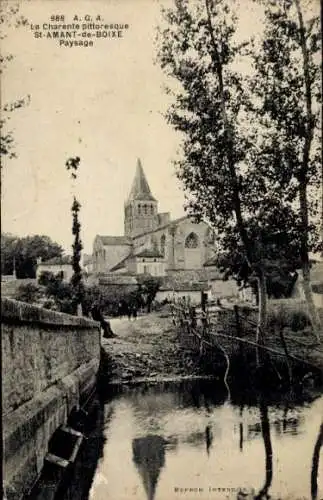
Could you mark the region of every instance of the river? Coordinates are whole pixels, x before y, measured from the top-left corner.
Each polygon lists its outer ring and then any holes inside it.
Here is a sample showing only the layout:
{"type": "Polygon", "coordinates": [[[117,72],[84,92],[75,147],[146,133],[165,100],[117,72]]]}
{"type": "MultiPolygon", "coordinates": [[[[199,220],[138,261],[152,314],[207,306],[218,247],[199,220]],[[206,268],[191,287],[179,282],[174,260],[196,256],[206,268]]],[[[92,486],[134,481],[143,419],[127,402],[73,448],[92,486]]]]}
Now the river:
{"type": "Polygon", "coordinates": [[[307,397],[293,394],[275,395],[266,398],[237,389],[230,397],[220,383],[195,381],[123,388],[115,388],[104,395],[104,404],[98,403],[97,417],[89,433],[68,490],[60,499],[88,500],[218,500],[236,498],[270,498],[274,500],[323,498],[323,458],[320,454],[319,436],[322,432],[323,396],[307,397]]]}

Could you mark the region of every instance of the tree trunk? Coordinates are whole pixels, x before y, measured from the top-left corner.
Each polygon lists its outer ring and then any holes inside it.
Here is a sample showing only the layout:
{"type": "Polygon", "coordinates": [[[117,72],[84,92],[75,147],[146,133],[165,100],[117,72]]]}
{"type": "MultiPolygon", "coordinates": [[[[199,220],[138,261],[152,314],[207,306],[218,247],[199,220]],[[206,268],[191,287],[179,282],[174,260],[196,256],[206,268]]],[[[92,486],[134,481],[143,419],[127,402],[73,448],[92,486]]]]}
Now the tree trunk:
{"type": "Polygon", "coordinates": [[[306,40],[306,33],[300,1],[295,0],[300,32],[300,43],[303,60],[303,72],[305,89],[306,119],[306,133],[303,148],[303,155],[301,168],[298,177],[299,189],[300,214],[302,226],[301,249],[301,255],[303,278],[303,284],[305,299],[308,306],[308,310],[314,333],[318,341],[320,341],[321,326],[320,322],[320,318],[316,309],[313,299],[310,280],[310,269],[308,253],[308,210],[307,195],[308,173],[308,168],[310,157],[311,143],[312,145],[315,123],[315,118],[312,111],[312,86],[310,72],[310,63],[306,40]]]}
{"type": "MultiPolygon", "coordinates": [[[[267,293],[266,278],[263,268],[259,274],[257,278],[258,288],[258,296],[259,300],[258,309],[258,320],[256,334],[256,343],[260,345],[264,345],[264,338],[267,322],[267,293]]],[[[258,368],[261,364],[262,350],[257,347],[256,359],[258,368]]]]}
{"type": "Polygon", "coordinates": [[[304,266],[302,272],[303,270],[303,288],[305,299],[307,304],[308,310],[309,315],[313,330],[318,342],[322,341],[320,335],[321,333],[321,324],[319,315],[314,302],[313,297],[311,286],[309,266],[304,266]]]}
{"type": "Polygon", "coordinates": [[[216,41],[214,37],[211,15],[210,4],[210,0],[205,0],[209,31],[212,48],[211,57],[218,80],[219,85],[220,103],[224,129],[227,141],[226,156],[230,173],[232,190],[232,206],[236,219],[237,228],[242,242],[244,246],[247,262],[250,267],[252,266],[252,244],[248,236],[243,216],[242,206],[238,178],[235,166],[234,153],[235,148],[233,132],[228,117],[226,107],[226,100],[224,88],[223,73],[223,68],[216,41]]]}

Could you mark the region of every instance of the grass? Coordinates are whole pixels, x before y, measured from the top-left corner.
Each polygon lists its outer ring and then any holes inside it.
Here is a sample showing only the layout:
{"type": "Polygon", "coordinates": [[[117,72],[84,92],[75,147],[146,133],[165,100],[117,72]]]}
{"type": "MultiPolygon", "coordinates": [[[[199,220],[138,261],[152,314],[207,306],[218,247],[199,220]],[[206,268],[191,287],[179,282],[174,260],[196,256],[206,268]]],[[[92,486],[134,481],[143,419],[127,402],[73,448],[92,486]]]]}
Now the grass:
{"type": "Polygon", "coordinates": [[[281,330],[285,328],[290,328],[293,332],[311,329],[310,319],[305,301],[292,299],[280,299],[273,301],[269,301],[268,314],[268,328],[275,330],[281,330]]]}

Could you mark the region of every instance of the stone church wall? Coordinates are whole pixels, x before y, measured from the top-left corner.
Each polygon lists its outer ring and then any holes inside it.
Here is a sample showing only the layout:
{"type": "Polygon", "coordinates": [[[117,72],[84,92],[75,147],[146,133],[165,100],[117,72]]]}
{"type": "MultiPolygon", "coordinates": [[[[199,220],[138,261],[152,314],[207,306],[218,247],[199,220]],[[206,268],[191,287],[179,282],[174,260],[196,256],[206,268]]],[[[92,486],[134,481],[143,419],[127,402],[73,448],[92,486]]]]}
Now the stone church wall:
{"type": "Polygon", "coordinates": [[[207,224],[203,222],[195,224],[189,218],[184,218],[177,222],[171,223],[167,226],[162,227],[153,232],[136,238],[134,242],[134,253],[137,254],[145,249],[149,249],[156,246],[159,251],[165,256],[166,263],[166,268],[173,269],[195,269],[202,268],[207,259],[213,254],[211,246],[207,241],[207,236],[209,228],[207,224]],[[185,245],[186,239],[191,235],[195,235],[197,246],[189,246],[185,245]]]}
{"type": "Polygon", "coordinates": [[[189,219],[184,219],[176,226],[175,243],[175,268],[184,269],[196,269],[201,268],[207,259],[208,254],[207,249],[206,238],[208,230],[207,224],[203,223],[195,224],[189,219]]]}
{"type": "Polygon", "coordinates": [[[108,271],[109,270],[116,265],[123,259],[129,255],[131,246],[127,245],[109,245],[104,247],[106,253],[105,263],[106,269],[104,270],[108,271]]]}

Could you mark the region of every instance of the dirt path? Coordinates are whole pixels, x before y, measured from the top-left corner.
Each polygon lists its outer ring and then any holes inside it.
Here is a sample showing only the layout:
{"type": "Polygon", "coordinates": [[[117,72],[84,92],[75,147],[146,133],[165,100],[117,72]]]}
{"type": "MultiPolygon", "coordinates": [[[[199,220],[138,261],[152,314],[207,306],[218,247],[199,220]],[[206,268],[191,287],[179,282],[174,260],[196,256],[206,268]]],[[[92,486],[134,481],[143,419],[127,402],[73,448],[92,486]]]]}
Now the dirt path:
{"type": "Polygon", "coordinates": [[[140,316],[135,320],[121,319],[110,319],[110,326],[116,337],[111,339],[102,339],[102,346],[108,359],[112,382],[123,381],[138,381],[142,379],[163,379],[196,376],[200,375],[197,362],[192,359],[191,355],[180,347],[175,330],[170,317],[165,314],[152,313],[148,315],[140,316]]]}

